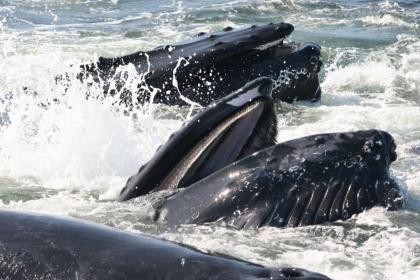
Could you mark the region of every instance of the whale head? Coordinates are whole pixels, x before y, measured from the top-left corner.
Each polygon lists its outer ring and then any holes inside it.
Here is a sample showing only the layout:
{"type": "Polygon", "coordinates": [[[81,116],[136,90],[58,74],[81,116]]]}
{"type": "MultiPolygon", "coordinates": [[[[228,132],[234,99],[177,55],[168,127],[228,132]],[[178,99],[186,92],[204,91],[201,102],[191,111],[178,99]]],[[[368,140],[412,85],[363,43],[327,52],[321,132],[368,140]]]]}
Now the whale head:
{"type": "Polygon", "coordinates": [[[276,118],[271,97],[273,82],[268,78],[259,78],[247,84],[235,92],[210,105],[191,119],[177,132],[169,137],[168,141],[162,145],[148,163],[141,167],[137,174],[131,177],[121,192],[119,200],[125,200],[159,190],[185,187],[227,165],[256,151],[275,144],[275,138],[277,134],[276,118]]]}
{"type": "Polygon", "coordinates": [[[156,205],[155,219],[174,225],[194,223],[198,224],[217,221],[223,221],[236,228],[255,228],[263,226],[290,227],[309,225],[345,220],[375,206],[382,206],[392,210],[400,208],[404,201],[397,183],[389,174],[389,166],[396,158],[394,140],[389,133],[377,130],[367,130],[354,132],[321,134],[301,138],[282,143],[258,152],[228,166],[197,182],[156,205]]]}
{"type": "Polygon", "coordinates": [[[315,101],[319,100],[321,96],[321,90],[318,75],[321,69],[322,63],[320,59],[321,53],[321,47],[315,43],[305,43],[299,44],[291,43],[282,45],[273,51],[277,52],[277,59],[272,61],[272,65],[278,69],[281,69],[276,81],[275,88],[273,91],[273,99],[284,101],[290,103],[294,101],[304,100],[315,101]]]}
{"type": "Polygon", "coordinates": [[[176,46],[184,52],[193,48],[197,53],[191,59],[189,64],[176,73],[181,80],[181,90],[185,96],[202,104],[209,104],[215,97],[220,98],[226,94],[226,90],[232,91],[238,89],[246,82],[262,76],[269,77],[275,81],[273,92],[273,100],[292,102],[298,100],[308,100],[315,101],[320,99],[321,91],[318,76],[322,63],[320,59],[321,53],[321,47],[315,43],[306,43],[298,44],[293,42],[289,43],[284,42],[294,29],[292,25],[285,23],[252,26],[248,28],[237,30],[231,29],[208,36],[204,34],[199,36],[194,40],[176,46]],[[212,87],[196,87],[203,80],[210,82],[212,87]],[[182,83],[183,77],[187,77],[186,83],[182,83]],[[210,44],[214,42],[214,46],[210,44]]]}
{"type": "Polygon", "coordinates": [[[228,26],[221,31],[209,33],[202,32],[190,39],[168,45],[160,46],[149,51],[141,51],[120,57],[108,58],[100,57],[96,62],[81,66],[81,71],[78,76],[80,80],[101,85],[104,89],[104,95],[117,95],[126,106],[130,107],[137,103],[142,104],[149,101],[171,105],[186,105],[185,99],[181,98],[179,93],[191,100],[205,106],[242,87],[245,83],[261,77],[269,77],[275,81],[272,99],[290,102],[297,100],[319,100],[321,93],[318,76],[321,66],[319,45],[312,43],[295,44],[283,42],[294,30],[293,25],[281,22],[235,29],[228,26]],[[140,84],[133,88],[132,79],[123,78],[127,70],[125,66],[132,64],[139,75],[139,79],[134,80],[140,84]],[[150,94],[156,89],[156,94],[150,94]]]}

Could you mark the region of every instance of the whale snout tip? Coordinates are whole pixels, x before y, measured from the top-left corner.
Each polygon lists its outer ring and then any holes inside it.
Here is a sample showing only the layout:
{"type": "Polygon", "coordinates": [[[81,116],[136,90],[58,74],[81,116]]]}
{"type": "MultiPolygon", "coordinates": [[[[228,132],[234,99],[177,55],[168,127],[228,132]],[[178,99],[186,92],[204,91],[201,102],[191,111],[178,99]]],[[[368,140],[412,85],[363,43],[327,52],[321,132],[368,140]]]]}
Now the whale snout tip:
{"type": "Polygon", "coordinates": [[[307,54],[319,56],[321,55],[321,47],[319,44],[312,42],[308,42],[301,44],[299,47],[299,51],[302,52],[309,53],[307,54]]]}
{"type": "Polygon", "coordinates": [[[390,162],[396,161],[396,160],[398,156],[396,150],[397,147],[394,139],[391,134],[390,134],[386,132],[388,140],[388,144],[389,154],[390,162]]]}
{"type": "Polygon", "coordinates": [[[310,280],[308,279],[315,280],[330,280],[330,278],[324,275],[317,273],[298,268],[291,268],[285,267],[287,268],[283,268],[275,270],[273,269],[270,274],[270,279],[284,280],[287,279],[291,280],[296,279],[303,280],[305,279],[310,280]]]}
{"type": "Polygon", "coordinates": [[[393,142],[392,144],[391,144],[389,153],[390,157],[390,162],[392,162],[396,161],[396,160],[398,156],[396,150],[396,145],[394,141],[393,142]]]}
{"type": "Polygon", "coordinates": [[[272,98],[272,90],[274,86],[274,81],[270,78],[266,77],[262,77],[262,78],[257,79],[258,91],[261,96],[265,96],[271,98],[272,98]]]}
{"type": "Polygon", "coordinates": [[[397,156],[396,147],[397,149],[396,143],[394,138],[391,134],[386,131],[380,131],[381,137],[382,142],[384,142],[385,148],[388,155],[389,161],[389,163],[396,161],[397,157],[399,156],[397,156]]]}
{"type": "Polygon", "coordinates": [[[249,91],[255,89],[257,89],[258,95],[272,98],[272,90],[274,86],[274,80],[268,77],[261,77],[247,83],[244,87],[244,91],[249,91]]]}
{"type": "Polygon", "coordinates": [[[222,102],[236,107],[240,107],[245,105],[252,101],[257,99],[264,98],[272,99],[272,91],[274,82],[271,78],[265,77],[261,77],[247,83],[244,86],[222,100],[222,102]]]}
{"type": "Polygon", "coordinates": [[[365,141],[363,148],[364,155],[371,158],[376,162],[382,162],[389,166],[392,162],[396,161],[397,157],[396,148],[397,147],[394,139],[392,135],[385,131],[373,129],[365,132],[369,133],[367,134],[366,143],[365,141]]]}
{"type": "Polygon", "coordinates": [[[275,30],[282,34],[280,35],[286,36],[290,34],[294,31],[294,27],[293,25],[289,23],[282,22],[275,25],[275,30]]]}

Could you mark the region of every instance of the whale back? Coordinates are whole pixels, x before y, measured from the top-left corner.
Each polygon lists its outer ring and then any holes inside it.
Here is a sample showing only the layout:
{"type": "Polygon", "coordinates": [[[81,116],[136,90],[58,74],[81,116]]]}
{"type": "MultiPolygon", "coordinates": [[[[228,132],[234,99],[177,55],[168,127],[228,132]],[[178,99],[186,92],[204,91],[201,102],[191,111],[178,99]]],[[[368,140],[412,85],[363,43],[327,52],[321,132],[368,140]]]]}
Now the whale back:
{"type": "Polygon", "coordinates": [[[119,199],[124,200],[146,194],[153,191],[185,187],[239,159],[274,144],[277,133],[276,117],[271,98],[272,81],[267,78],[261,78],[247,84],[243,88],[211,105],[195,116],[166,142],[145,165],[141,167],[138,173],[130,178],[121,192],[119,199]]]}
{"type": "Polygon", "coordinates": [[[187,246],[143,235],[129,233],[113,228],[75,219],[61,218],[37,214],[32,214],[8,211],[0,211],[0,279],[85,279],[100,280],[133,279],[192,279],[196,280],[205,279],[298,279],[328,279],[327,277],[301,269],[283,268],[273,269],[226,256],[204,253],[187,246]]]}
{"type": "Polygon", "coordinates": [[[377,205],[393,209],[401,208],[402,198],[397,183],[389,176],[389,164],[396,159],[394,140],[388,133],[376,130],[368,130],[345,133],[336,133],[315,135],[293,140],[270,147],[222,169],[179,192],[157,205],[155,218],[172,225],[194,223],[198,224],[223,220],[229,225],[239,228],[255,228],[263,226],[290,227],[316,224],[348,219],[353,215],[377,205]]]}

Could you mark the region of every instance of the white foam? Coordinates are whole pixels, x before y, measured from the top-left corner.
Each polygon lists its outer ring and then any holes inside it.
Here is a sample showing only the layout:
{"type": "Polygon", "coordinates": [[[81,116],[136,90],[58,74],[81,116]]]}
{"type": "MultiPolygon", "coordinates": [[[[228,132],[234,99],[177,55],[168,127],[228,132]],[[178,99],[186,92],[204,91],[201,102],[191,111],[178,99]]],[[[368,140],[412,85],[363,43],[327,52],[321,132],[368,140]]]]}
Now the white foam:
{"type": "MultiPolygon", "coordinates": [[[[155,122],[149,110],[138,110],[127,116],[122,108],[117,109],[113,104],[119,97],[102,100],[100,87],[90,89],[73,77],[77,68],[69,68],[70,62],[62,61],[61,53],[54,50],[40,54],[18,55],[8,54],[1,59],[0,66],[4,70],[0,75],[2,82],[0,91],[2,100],[11,92],[12,100],[0,105],[0,112],[6,112],[11,124],[0,129],[0,157],[1,161],[0,172],[13,177],[24,177],[29,176],[39,178],[46,186],[54,188],[99,189],[109,194],[116,193],[128,176],[133,174],[140,166],[179,124],[171,121],[168,126],[163,122],[155,122]],[[65,72],[69,73],[72,78],[70,86],[63,86],[55,82],[54,77],[65,72]],[[91,98],[86,99],[86,91],[91,91],[91,98]],[[26,86],[29,91],[22,90],[26,86]],[[131,118],[135,115],[136,119],[131,118]]],[[[138,76],[131,73],[127,82],[127,87],[137,86],[138,76]]]]}
{"type": "MultiPolygon", "coordinates": [[[[294,105],[283,105],[279,117],[279,141],[319,133],[375,128],[388,130],[397,140],[399,160],[391,166],[392,171],[405,185],[410,196],[420,197],[420,159],[412,150],[420,137],[419,86],[420,52],[418,35],[398,34],[394,44],[370,47],[342,46],[322,32],[330,32],[332,23],[369,28],[401,26],[405,33],[414,26],[409,15],[405,16],[396,2],[385,1],[377,5],[351,7],[342,2],[329,9],[323,1],[262,1],[257,3],[241,0],[221,3],[210,3],[206,8],[230,13],[231,17],[204,23],[196,21],[187,22],[194,15],[187,3],[173,3],[168,13],[145,12],[91,23],[88,27],[95,30],[103,28],[119,28],[130,22],[146,18],[159,20],[160,26],[146,31],[141,38],[127,38],[117,35],[82,36],[76,29],[86,27],[83,23],[71,22],[60,25],[32,25],[32,30],[15,30],[0,18],[0,98],[12,92],[14,97],[9,105],[0,103],[0,112],[6,108],[13,124],[0,129],[0,179],[11,178],[13,182],[0,186],[0,208],[75,216],[111,225],[134,232],[143,232],[192,245],[204,250],[220,252],[269,266],[296,266],[324,273],[335,279],[416,279],[419,273],[419,249],[418,214],[409,209],[393,214],[381,208],[374,208],[348,221],[325,225],[290,229],[265,228],[258,231],[240,231],[217,226],[188,226],[171,229],[150,222],[149,211],[151,197],[121,204],[114,200],[127,178],[139,168],[180,124],[179,115],[184,119],[188,112],[181,109],[169,110],[167,119],[157,119],[155,106],[146,106],[128,114],[123,113],[125,108],[112,105],[117,99],[85,99],[86,85],[72,78],[68,89],[55,83],[54,78],[57,74],[77,72],[68,65],[78,65],[98,55],[113,56],[150,48],[159,44],[183,39],[199,30],[215,31],[227,26],[241,27],[245,20],[254,20],[250,13],[275,13],[274,21],[280,17],[301,26],[295,32],[299,38],[309,35],[330,47],[323,50],[325,78],[322,84],[323,96],[320,103],[298,103],[294,105]],[[59,100],[59,104],[52,103],[47,110],[35,105],[55,98],[59,100]],[[9,203],[4,186],[9,191],[16,191],[16,197],[9,203]],[[23,86],[39,95],[33,96],[24,94],[23,86]],[[321,32],[305,33],[312,32],[314,27],[319,28],[321,32]],[[325,58],[336,59],[334,63],[325,58]]],[[[133,66],[119,69],[127,74],[127,88],[137,86],[133,66]]],[[[93,97],[101,97],[100,88],[89,88],[93,97]]],[[[279,78],[279,82],[288,82],[286,75],[279,78]]],[[[410,207],[417,209],[418,205],[413,202],[410,207]]],[[[75,1],[84,5],[87,1],[75,1]]],[[[356,44],[362,44],[354,37],[356,44]]]]}
{"type": "Polygon", "coordinates": [[[395,78],[395,69],[386,62],[379,62],[367,61],[366,63],[354,64],[341,68],[329,73],[322,85],[323,90],[327,92],[332,91],[351,89],[353,91],[359,91],[369,89],[373,91],[382,92],[386,89],[391,86],[395,78]]]}
{"type": "Polygon", "coordinates": [[[417,26],[417,24],[404,21],[405,20],[396,17],[389,14],[383,14],[385,15],[371,16],[366,16],[360,19],[365,25],[389,26],[395,25],[396,26],[413,27],[417,26]]]}

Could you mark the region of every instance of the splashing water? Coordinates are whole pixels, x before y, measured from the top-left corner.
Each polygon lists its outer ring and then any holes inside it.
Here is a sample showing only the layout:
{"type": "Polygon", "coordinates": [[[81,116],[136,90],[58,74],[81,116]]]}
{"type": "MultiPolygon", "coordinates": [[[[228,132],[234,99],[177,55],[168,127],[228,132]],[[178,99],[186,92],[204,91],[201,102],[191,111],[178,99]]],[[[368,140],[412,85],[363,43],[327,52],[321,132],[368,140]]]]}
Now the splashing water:
{"type": "Polygon", "coordinates": [[[199,108],[203,108],[202,107],[201,105],[197,103],[192,101],[184,96],[179,89],[178,82],[176,77],[176,73],[179,67],[181,66],[182,62],[184,62],[184,66],[186,66],[189,64],[188,60],[184,58],[179,58],[181,59],[178,59],[177,63],[174,69],[173,70],[172,84],[176,89],[182,101],[183,101],[190,105],[190,109],[188,113],[187,118],[188,119],[190,118],[193,112],[195,106],[199,108]]]}
{"type": "MultiPolygon", "coordinates": [[[[136,232],[142,232],[189,244],[205,250],[216,251],[271,266],[297,266],[321,272],[335,279],[417,279],[420,274],[420,72],[419,5],[412,1],[305,1],[301,0],[289,1],[205,1],[188,2],[152,1],[18,1],[2,0],[0,8],[0,206],[4,209],[16,209],[74,216],[136,232]],[[292,22],[297,27],[291,39],[298,41],[313,41],[322,44],[324,67],[321,73],[323,96],[319,103],[301,102],[293,105],[281,104],[278,109],[279,142],[311,134],[374,128],[388,130],[396,139],[399,159],[391,167],[393,174],[401,184],[407,197],[407,204],[403,211],[389,212],[377,207],[347,221],[327,225],[288,229],[265,228],[258,231],[237,231],[216,225],[190,226],[168,229],[150,220],[151,205],[163,194],[156,194],[121,204],[114,200],[127,178],[152,156],[156,148],[192,114],[191,106],[187,108],[168,107],[152,104],[139,105],[132,95],[133,109],[119,103],[119,94],[104,99],[101,85],[93,87],[77,79],[78,65],[86,64],[100,56],[118,56],[181,40],[203,31],[216,31],[227,26],[235,27],[272,22],[292,22]],[[57,83],[56,77],[68,73],[68,79],[57,83]]],[[[131,65],[117,71],[125,80],[126,89],[136,89],[148,72],[147,68],[141,76],[131,65]]],[[[280,73],[278,82],[284,82],[295,73],[280,73]]],[[[153,97],[157,90],[144,85],[142,89],[153,97]]],[[[185,61],[179,60],[177,66],[181,68],[185,61]]]]}

